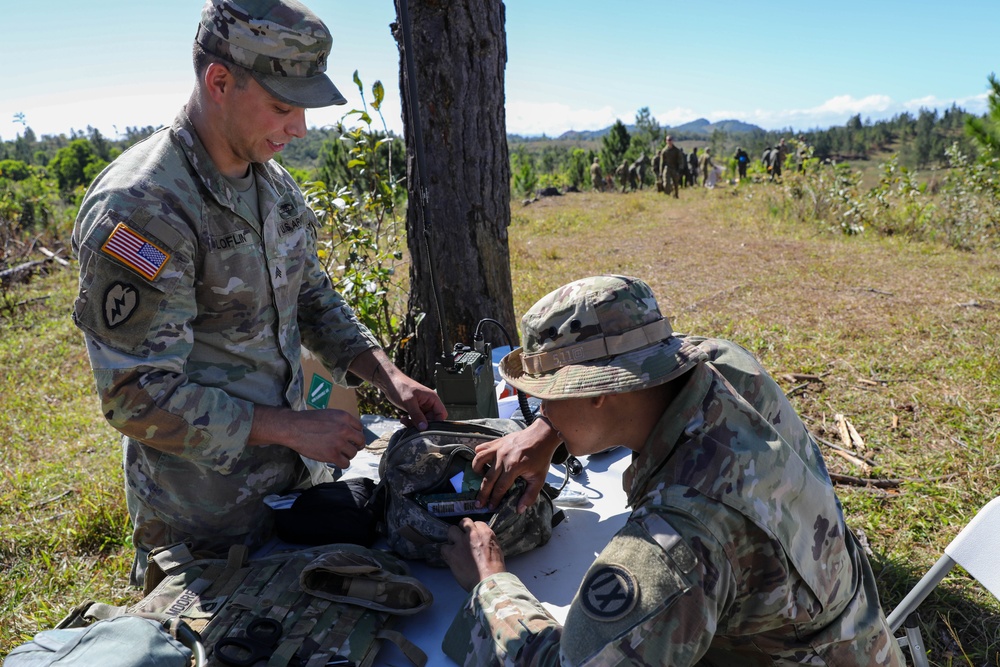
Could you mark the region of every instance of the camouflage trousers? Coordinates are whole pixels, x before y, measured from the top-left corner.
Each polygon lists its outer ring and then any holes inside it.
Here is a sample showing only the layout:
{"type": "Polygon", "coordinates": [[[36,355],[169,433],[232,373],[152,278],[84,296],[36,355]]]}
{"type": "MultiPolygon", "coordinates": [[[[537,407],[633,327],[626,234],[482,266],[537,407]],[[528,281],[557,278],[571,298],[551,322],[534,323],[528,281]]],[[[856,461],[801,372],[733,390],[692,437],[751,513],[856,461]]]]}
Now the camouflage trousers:
{"type": "Polygon", "coordinates": [[[678,170],[667,167],[662,170],[662,183],[663,193],[672,194],[674,198],[679,198],[679,190],[681,183],[681,175],[678,170]]]}

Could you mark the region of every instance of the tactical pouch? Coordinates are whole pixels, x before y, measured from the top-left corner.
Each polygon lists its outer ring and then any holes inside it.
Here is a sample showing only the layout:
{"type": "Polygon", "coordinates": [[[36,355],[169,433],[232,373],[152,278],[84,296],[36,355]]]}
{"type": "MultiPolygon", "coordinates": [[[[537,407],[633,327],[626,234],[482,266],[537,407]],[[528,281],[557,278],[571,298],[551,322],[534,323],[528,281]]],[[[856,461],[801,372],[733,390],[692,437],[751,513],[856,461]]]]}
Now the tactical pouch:
{"type": "Polygon", "coordinates": [[[146,579],[151,592],[131,608],[94,603],[81,604],[58,628],[76,627],[103,618],[86,629],[92,632],[91,642],[82,641],[64,633],[76,631],[58,629],[40,633],[36,641],[17,648],[4,663],[5,667],[77,666],[122,667],[189,667],[221,667],[225,664],[267,665],[271,667],[372,666],[383,641],[391,641],[418,667],[426,665],[426,654],[391,627],[398,615],[419,613],[432,604],[432,593],[418,581],[408,576],[408,566],[390,553],[348,544],[337,544],[249,559],[246,546],[232,546],[227,559],[196,557],[184,543],[152,551],[146,579]],[[52,661],[72,650],[69,660],[52,661]],[[254,628],[267,628],[263,640],[254,628]],[[71,642],[80,648],[61,649],[71,642]]]}
{"type": "Polygon", "coordinates": [[[424,666],[427,657],[416,646],[389,628],[398,614],[419,612],[433,601],[430,592],[409,582],[407,566],[389,553],[354,545],[334,544],[247,560],[247,547],[232,546],[227,559],[195,559],[183,544],[151,552],[148,573],[162,572],[164,577],[132,611],[181,618],[201,635],[207,654],[207,667],[221,667],[222,663],[214,649],[222,639],[245,641],[251,624],[261,618],[278,623],[281,629],[264,662],[271,667],[309,667],[332,664],[368,667],[373,663],[383,640],[392,641],[418,667],[424,666]],[[319,580],[312,592],[302,585],[303,575],[315,563],[328,563],[332,560],[341,570],[319,580]],[[406,595],[395,595],[395,577],[405,578],[406,595]],[[380,581],[363,581],[373,572],[384,574],[380,581]],[[317,590],[336,591],[339,597],[316,595],[317,590]],[[353,562],[365,566],[353,571],[343,565],[353,562]]]}
{"type": "Polygon", "coordinates": [[[445,566],[439,552],[451,525],[457,525],[465,516],[489,523],[507,556],[517,555],[543,545],[550,539],[552,529],[565,515],[554,508],[552,499],[557,493],[547,485],[534,504],[523,514],[517,514],[517,505],[525,485],[519,478],[494,510],[474,507],[482,477],[471,469],[476,446],[524,428],[520,422],[507,419],[482,419],[465,421],[432,422],[424,432],[409,427],[392,434],[379,466],[379,493],[385,494],[385,520],[383,528],[388,545],[403,558],[425,560],[431,565],[445,566]]]}

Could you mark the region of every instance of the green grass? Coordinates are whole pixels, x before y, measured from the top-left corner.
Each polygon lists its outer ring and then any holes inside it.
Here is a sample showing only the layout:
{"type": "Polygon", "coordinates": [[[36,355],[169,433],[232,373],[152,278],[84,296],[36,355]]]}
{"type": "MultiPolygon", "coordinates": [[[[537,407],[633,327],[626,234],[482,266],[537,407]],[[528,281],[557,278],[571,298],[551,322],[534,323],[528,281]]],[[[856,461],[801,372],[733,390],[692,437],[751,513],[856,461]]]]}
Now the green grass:
{"type": "MultiPolygon", "coordinates": [[[[870,476],[900,481],[897,488],[837,487],[849,524],[869,540],[885,608],[891,609],[940,555],[945,545],[1000,488],[1000,256],[996,251],[960,252],[943,245],[868,234],[850,237],[782,219],[766,184],[683,192],[679,203],[649,190],[630,194],[588,193],[543,199],[527,207],[514,202],[510,238],[515,310],[519,316],[541,295],[577,277],[610,271],[647,279],[677,331],[731,338],[754,352],[788,392],[801,384],[791,373],[822,376],[795,391],[791,399],[817,437],[840,444],[833,415],[845,414],[865,440],[876,465],[870,476]]],[[[69,317],[75,292],[75,269],[68,268],[4,296],[7,304],[42,297],[0,317],[0,523],[0,656],[39,630],[53,625],[76,604],[88,599],[120,604],[138,596],[125,585],[131,557],[118,439],[100,415],[82,339],[69,317]]],[[[1000,646],[1000,605],[958,567],[921,608],[921,621],[934,665],[997,665],[1000,646]]],[[[830,472],[858,477],[863,473],[823,446],[830,472]]]]}

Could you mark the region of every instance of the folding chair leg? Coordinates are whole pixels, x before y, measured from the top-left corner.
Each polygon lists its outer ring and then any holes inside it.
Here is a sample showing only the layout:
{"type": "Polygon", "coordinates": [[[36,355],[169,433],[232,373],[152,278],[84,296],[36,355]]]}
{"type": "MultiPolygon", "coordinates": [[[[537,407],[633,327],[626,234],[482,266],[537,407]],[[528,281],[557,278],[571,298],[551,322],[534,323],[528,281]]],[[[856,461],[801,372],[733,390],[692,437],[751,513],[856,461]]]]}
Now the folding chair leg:
{"type": "Polygon", "coordinates": [[[942,555],[935,565],[931,568],[888,616],[887,620],[891,631],[895,633],[910,615],[950,571],[955,564],[954,560],[947,555],[942,555]]]}
{"type": "Polygon", "coordinates": [[[909,650],[913,667],[929,667],[926,651],[921,632],[917,620],[917,615],[914,613],[906,618],[904,628],[905,636],[897,638],[898,643],[901,648],[905,648],[909,650]]]}

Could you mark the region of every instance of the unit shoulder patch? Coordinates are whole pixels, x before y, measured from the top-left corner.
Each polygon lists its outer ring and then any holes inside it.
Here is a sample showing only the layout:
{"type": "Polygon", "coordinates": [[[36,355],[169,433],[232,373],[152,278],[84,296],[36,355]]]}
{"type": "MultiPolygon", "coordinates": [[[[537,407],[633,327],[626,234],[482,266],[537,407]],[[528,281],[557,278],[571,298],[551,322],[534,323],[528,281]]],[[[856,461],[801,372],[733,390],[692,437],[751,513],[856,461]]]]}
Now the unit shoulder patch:
{"type": "Polygon", "coordinates": [[[127,283],[119,282],[114,282],[105,290],[103,310],[105,322],[108,328],[112,329],[126,322],[136,310],[139,304],[139,294],[135,286],[127,283]]]}
{"type": "Polygon", "coordinates": [[[607,564],[590,573],[580,589],[580,598],[585,613],[592,618],[602,621],[616,621],[626,616],[636,605],[640,593],[636,577],[625,567],[615,564],[607,564]]]}

